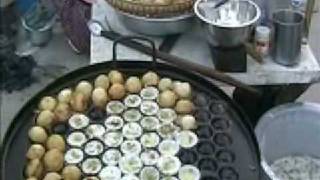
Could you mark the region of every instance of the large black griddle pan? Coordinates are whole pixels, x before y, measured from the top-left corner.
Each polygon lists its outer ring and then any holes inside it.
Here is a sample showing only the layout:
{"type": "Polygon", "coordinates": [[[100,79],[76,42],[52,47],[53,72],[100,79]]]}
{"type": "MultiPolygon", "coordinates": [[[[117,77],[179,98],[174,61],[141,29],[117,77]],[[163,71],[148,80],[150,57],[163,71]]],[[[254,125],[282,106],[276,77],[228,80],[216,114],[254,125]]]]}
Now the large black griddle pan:
{"type": "MultiPolygon", "coordinates": [[[[156,71],[161,76],[171,77],[173,79],[189,82],[193,86],[196,91],[207,95],[208,98],[212,98],[216,101],[221,102],[227,110],[226,112],[228,117],[232,122],[232,127],[230,131],[232,135],[233,143],[231,150],[235,153],[236,160],[234,163],[234,167],[238,172],[240,180],[255,180],[260,178],[260,154],[254,132],[249,122],[247,117],[233,101],[221,90],[211,82],[197,74],[190,72],[182,67],[176,67],[172,65],[157,62],[155,56],[153,56],[153,61],[117,60],[116,53],[116,47],[117,43],[124,40],[122,39],[115,42],[114,49],[114,54],[113,61],[106,62],[88,66],[74,71],[58,79],[54,82],[50,84],[30,99],[16,115],[7,131],[1,148],[0,165],[1,180],[20,180],[24,179],[23,173],[26,160],[25,155],[30,145],[28,137],[28,131],[34,123],[35,112],[41,98],[48,95],[55,95],[64,88],[69,87],[73,87],[82,79],[93,80],[98,74],[105,73],[112,69],[116,69],[122,72],[126,75],[141,75],[150,70],[156,71]]],[[[151,42],[153,48],[155,49],[155,45],[151,42]]]]}

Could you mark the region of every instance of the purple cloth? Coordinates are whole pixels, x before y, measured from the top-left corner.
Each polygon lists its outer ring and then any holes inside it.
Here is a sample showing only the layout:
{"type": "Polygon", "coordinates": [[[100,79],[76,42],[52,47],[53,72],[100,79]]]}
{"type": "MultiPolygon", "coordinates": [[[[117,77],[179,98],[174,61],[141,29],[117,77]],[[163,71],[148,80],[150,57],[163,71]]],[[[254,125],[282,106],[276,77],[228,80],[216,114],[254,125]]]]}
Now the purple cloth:
{"type": "Polygon", "coordinates": [[[75,48],[77,52],[82,53],[89,53],[90,51],[90,32],[87,26],[87,22],[90,20],[91,16],[91,6],[90,4],[80,0],[55,0],[55,4],[60,14],[62,26],[63,26],[65,33],[73,47],[74,48],[75,48]]]}

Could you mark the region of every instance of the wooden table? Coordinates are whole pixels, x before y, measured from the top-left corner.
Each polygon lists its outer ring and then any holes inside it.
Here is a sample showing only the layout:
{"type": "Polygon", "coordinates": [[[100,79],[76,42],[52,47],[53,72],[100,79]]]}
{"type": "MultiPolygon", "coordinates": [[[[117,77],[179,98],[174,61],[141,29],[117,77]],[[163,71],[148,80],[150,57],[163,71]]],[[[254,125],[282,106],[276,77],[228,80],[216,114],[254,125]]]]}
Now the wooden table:
{"type": "MultiPolygon", "coordinates": [[[[255,120],[264,112],[275,105],[293,101],[303,93],[308,88],[310,84],[320,81],[320,67],[318,62],[313,54],[309,45],[303,45],[301,62],[296,67],[287,67],[276,64],[271,58],[265,58],[263,64],[258,63],[248,56],[247,72],[243,73],[226,73],[234,78],[245,83],[259,88],[263,93],[263,97],[253,98],[245,92],[235,89],[234,98],[247,112],[255,120]]],[[[202,35],[200,27],[197,24],[193,29],[181,36],[173,48],[170,53],[177,55],[187,60],[208,66],[214,67],[209,47],[205,39],[202,35]]],[[[92,15],[92,19],[100,21],[104,25],[106,29],[111,29],[123,35],[131,35],[135,34],[125,28],[118,19],[112,8],[103,0],[99,0],[93,6],[92,15]],[[108,20],[109,27],[106,25],[108,20]]],[[[101,37],[91,36],[91,62],[92,64],[110,60],[112,57],[112,48],[113,42],[101,37]]],[[[119,46],[119,56],[124,59],[150,60],[151,58],[128,48],[119,46]]],[[[155,41],[158,47],[162,43],[163,38],[148,37],[155,41]]]]}

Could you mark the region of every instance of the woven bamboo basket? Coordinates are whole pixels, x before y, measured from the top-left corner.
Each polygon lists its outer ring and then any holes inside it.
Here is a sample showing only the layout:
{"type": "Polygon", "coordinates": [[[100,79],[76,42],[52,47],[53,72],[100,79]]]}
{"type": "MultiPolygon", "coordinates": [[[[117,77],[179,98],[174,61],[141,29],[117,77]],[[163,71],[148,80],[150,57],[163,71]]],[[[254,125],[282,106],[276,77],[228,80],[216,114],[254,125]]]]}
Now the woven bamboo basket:
{"type": "Polygon", "coordinates": [[[140,16],[156,18],[161,18],[173,16],[180,15],[192,12],[193,4],[194,4],[194,0],[180,0],[175,2],[175,0],[172,0],[172,2],[167,4],[157,4],[144,2],[144,3],[132,1],[122,0],[106,0],[108,3],[112,5],[115,9],[128,13],[140,16]]]}

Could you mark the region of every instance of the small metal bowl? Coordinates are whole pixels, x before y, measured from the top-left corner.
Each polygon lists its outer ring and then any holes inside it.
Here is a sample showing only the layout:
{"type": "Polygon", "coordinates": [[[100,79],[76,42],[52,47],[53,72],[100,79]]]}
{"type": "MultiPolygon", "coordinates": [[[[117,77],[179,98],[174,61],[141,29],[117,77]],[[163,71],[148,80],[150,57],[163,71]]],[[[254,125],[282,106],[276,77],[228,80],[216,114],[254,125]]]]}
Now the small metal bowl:
{"type": "Polygon", "coordinates": [[[194,10],[196,15],[201,21],[202,26],[206,33],[207,38],[210,44],[214,46],[223,47],[235,47],[241,45],[248,40],[249,37],[254,25],[259,19],[261,15],[261,11],[257,4],[250,0],[246,0],[230,1],[223,5],[218,8],[214,8],[209,6],[204,7],[202,3],[215,3],[215,0],[210,0],[210,2],[206,0],[199,0],[195,3],[194,10]],[[231,23],[226,20],[226,17],[233,18],[234,22],[231,23]]]}
{"type": "Polygon", "coordinates": [[[117,10],[116,11],[116,12],[119,18],[122,22],[128,29],[138,33],[147,35],[156,36],[162,36],[174,34],[180,34],[186,32],[186,31],[191,29],[191,28],[194,24],[194,14],[188,14],[177,16],[166,18],[151,18],[133,15],[117,10]]]}

